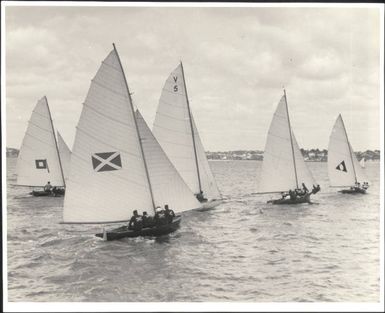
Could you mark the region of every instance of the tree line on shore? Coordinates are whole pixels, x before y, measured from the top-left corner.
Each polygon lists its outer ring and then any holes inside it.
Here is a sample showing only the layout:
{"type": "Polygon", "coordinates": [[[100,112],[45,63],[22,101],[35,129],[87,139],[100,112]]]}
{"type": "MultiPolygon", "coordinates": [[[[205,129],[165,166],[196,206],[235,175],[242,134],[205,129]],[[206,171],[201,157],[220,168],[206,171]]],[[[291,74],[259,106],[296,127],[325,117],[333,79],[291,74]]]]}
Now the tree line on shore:
{"type": "MultiPolygon", "coordinates": [[[[263,160],[263,151],[257,150],[235,150],[233,151],[223,151],[215,152],[207,151],[206,153],[208,160],[263,160]]],[[[305,161],[313,161],[326,162],[327,160],[328,151],[325,149],[321,150],[317,148],[318,149],[301,149],[302,154],[304,157],[305,161]]],[[[367,150],[362,152],[355,152],[358,160],[365,158],[365,160],[378,161],[380,160],[380,150],[367,150]]],[[[10,148],[6,147],[6,157],[18,157],[19,150],[14,148],[10,148]]]]}

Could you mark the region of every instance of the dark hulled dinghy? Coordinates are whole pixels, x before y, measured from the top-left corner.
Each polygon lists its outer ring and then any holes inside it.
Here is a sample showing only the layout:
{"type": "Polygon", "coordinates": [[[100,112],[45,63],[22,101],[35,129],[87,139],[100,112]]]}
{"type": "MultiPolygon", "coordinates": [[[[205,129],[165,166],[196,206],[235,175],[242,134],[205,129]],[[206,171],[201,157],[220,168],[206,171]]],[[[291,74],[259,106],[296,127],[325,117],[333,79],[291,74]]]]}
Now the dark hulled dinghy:
{"type": "Polygon", "coordinates": [[[153,126],[153,133],[165,152],[188,186],[196,196],[201,205],[201,210],[207,210],[213,208],[222,202],[220,193],[214,177],[210,168],[200,136],[198,132],[190,106],[182,62],[181,62],[168,77],[163,87],[158,107],[153,126]]]}
{"type": "MultiPolygon", "coordinates": [[[[61,159],[56,138],[53,124],[47,98],[43,96],[37,103],[31,115],[25,135],[19,152],[16,169],[17,180],[15,185],[38,188],[29,193],[34,196],[56,196],[51,192],[42,190],[48,181],[52,186],[56,187],[65,188],[65,183],[61,159]]],[[[56,194],[59,196],[63,194],[56,194]]]]}
{"type": "MultiPolygon", "coordinates": [[[[286,96],[285,91],[277,107],[270,125],[266,142],[261,172],[258,184],[258,193],[288,193],[289,190],[293,191],[301,189],[304,185],[311,189],[316,183],[304,160],[291,127],[286,96]]],[[[275,204],[289,204],[310,203],[310,195],[314,192],[309,192],[304,190],[304,194],[295,194],[296,197],[275,199],[269,200],[268,203],[275,204]]]]}
{"type": "MultiPolygon", "coordinates": [[[[162,206],[166,204],[177,213],[201,207],[199,203],[167,157],[151,132],[139,111],[134,111],[131,97],[117,51],[115,47],[102,63],[92,82],[84,104],[77,128],[71,159],[71,167],[64,204],[63,223],[103,224],[118,223],[127,223],[135,209],[141,214],[145,210],[151,215],[155,210],[156,206],[162,206]]],[[[138,232],[128,230],[126,225],[106,232],[109,239],[147,235],[158,236],[174,231],[182,220],[179,216],[172,224],[156,228],[146,228],[138,232]]]]}
{"type": "Polygon", "coordinates": [[[271,200],[267,201],[267,203],[276,204],[297,204],[306,203],[310,203],[310,193],[308,193],[302,196],[299,196],[295,199],[279,199],[271,200]]]}
{"type": "Polygon", "coordinates": [[[64,196],[65,192],[65,189],[63,188],[59,188],[61,189],[56,189],[51,191],[39,190],[33,190],[30,194],[36,197],[57,197],[64,196]]]}
{"type": "Polygon", "coordinates": [[[130,238],[143,236],[144,237],[148,236],[151,237],[156,237],[166,235],[176,231],[179,227],[181,220],[181,215],[176,215],[172,222],[168,224],[151,227],[142,228],[141,230],[132,230],[127,227],[129,226],[122,226],[115,229],[109,230],[102,233],[97,233],[96,236],[108,241],[113,240],[121,239],[126,237],[130,238]]]}
{"type": "Polygon", "coordinates": [[[328,174],[331,187],[342,188],[339,192],[345,194],[365,194],[369,184],[368,180],[365,174],[364,169],[360,164],[357,159],[348,138],[347,132],[341,115],[340,113],[335,123],[329,138],[328,155],[328,174]]]}

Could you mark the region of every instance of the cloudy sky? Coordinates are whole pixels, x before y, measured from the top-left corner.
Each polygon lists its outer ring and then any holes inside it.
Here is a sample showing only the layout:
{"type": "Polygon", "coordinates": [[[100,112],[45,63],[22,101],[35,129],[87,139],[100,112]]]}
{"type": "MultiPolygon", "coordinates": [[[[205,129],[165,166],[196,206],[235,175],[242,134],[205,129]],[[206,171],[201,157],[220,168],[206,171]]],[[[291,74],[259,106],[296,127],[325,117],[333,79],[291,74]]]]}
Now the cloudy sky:
{"type": "Polygon", "coordinates": [[[7,146],[19,148],[31,113],[38,99],[47,95],[56,128],[60,131],[66,142],[72,147],[76,127],[89,85],[101,62],[112,49],[112,42],[116,43],[134,101],[151,128],[164,81],[182,59],[184,66],[187,86],[193,114],[206,150],[264,149],[267,132],[272,116],[285,87],[287,94],[292,126],[300,146],[304,148],[327,148],[330,132],[339,112],[343,116],[352,146],[357,151],[380,148],[380,35],[380,10],[375,8],[241,8],[67,7],[5,7],[6,39],[6,108],[7,146]]]}

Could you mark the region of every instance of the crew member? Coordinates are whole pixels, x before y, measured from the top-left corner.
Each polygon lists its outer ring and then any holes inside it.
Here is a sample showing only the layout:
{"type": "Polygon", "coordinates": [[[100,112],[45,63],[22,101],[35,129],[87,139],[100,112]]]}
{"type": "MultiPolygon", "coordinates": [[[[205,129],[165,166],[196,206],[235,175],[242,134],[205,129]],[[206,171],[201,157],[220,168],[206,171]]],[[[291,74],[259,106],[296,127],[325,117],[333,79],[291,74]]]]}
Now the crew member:
{"type": "Polygon", "coordinates": [[[138,214],[137,210],[134,210],[133,213],[133,215],[130,220],[128,228],[131,229],[136,230],[138,231],[142,229],[143,225],[143,218],[142,216],[138,214]]]}
{"type": "Polygon", "coordinates": [[[174,211],[169,209],[168,205],[166,203],[165,208],[165,215],[168,222],[169,223],[171,223],[173,219],[175,216],[175,215],[174,211]]]}

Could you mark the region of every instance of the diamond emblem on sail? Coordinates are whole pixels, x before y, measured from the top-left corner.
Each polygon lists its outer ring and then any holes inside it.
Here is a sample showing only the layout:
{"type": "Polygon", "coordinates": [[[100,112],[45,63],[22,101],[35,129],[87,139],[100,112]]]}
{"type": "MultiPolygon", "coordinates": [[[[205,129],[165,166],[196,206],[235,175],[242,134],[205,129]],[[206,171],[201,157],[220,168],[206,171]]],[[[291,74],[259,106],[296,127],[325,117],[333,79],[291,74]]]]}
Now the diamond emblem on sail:
{"type": "Polygon", "coordinates": [[[344,161],[341,162],[341,163],[337,165],[336,169],[342,171],[347,172],[346,166],[344,161]]]}
{"type": "Polygon", "coordinates": [[[92,155],[92,162],[93,168],[96,172],[109,171],[118,170],[122,168],[120,153],[118,152],[104,152],[102,153],[96,153],[92,155]]]}
{"type": "Polygon", "coordinates": [[[37,169],[47,169],[47,160],[45,159],[37,159],[36,161],[35,159],[35,164],[37,169]]]}

